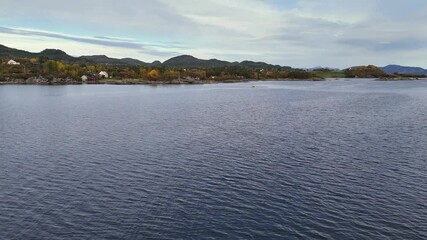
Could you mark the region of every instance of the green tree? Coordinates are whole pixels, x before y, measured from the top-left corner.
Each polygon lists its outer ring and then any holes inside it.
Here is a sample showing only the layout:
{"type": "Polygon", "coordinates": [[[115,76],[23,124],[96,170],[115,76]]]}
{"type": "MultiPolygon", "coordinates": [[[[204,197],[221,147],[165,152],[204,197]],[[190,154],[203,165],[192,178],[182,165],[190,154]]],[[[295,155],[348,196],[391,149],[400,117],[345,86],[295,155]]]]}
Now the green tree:
{"type": "Polygon", "coordinates": [[[56,61],[50,60],[48,60],[43,63],[43,73],[48,74],[53,74],[57,72],[57,65],[56,61]]]}

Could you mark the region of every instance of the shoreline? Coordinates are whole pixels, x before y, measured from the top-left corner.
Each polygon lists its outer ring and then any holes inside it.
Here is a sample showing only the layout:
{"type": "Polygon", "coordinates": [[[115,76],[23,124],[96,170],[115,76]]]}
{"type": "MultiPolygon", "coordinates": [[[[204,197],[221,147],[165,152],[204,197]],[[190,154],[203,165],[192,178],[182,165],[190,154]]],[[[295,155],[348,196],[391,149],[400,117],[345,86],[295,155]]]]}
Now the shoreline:
{"type": "Polygon", "coordinates": [[[374,80],[377,81],[415,81],[426,80],[426,78],[422,78],[406,77],[391,77],[389,78],[378,78],[374,80]]]}
{"type": "Polygon", "coordinates": [[[39,81],[40,79],[30,81],[26,80],[0,81],[0,85],[199,85],[206,84],[229,83],[241,83],[259,81],[257,82],[270,81],[304,81],[308,82],[321,81],[326,81],[326,79],[315,78],[315,79],[255,79],[239,79],[217,80],[181,80],[161,81],[157,81],[134,79],[109,79],[97,81],[96,82],[86,81],[86,82],[67,79],[56,79],[52,81],[47,81],[46,82],[44,78],[43,81],[39,81]]]}
{"type": "MultiPolygon", "coordinates": [[[[330,78],[298,79],[239,79],[217,80],[184,80],[158,81],[147,80],[133,79],[107,79],[94,82],[88,81],[85,82],[68,79],[55,79],[52,81],[47,81],[43,77],[42,80],[38,79],[37,80],[31,79],[30,81],[21,79],[17,80],[9,81],[0,81],[0,85],[38,85],[42,86],[77,85],[152,85],[150,86],[159,85],[201,85],[208,84],[231,83],[265,82],[271,81],[274,82],[318,82],[330,80],[339,80],[336,78],[330,78]]],[[[427,80],[427,78],[372,78],[373,81],[378,81],[387,82],[394,81],[392,82],[401,81],[418,81],[427,80]]],[[[341,79],[359,79],[357,78],[338,78],[341,79]]]]}

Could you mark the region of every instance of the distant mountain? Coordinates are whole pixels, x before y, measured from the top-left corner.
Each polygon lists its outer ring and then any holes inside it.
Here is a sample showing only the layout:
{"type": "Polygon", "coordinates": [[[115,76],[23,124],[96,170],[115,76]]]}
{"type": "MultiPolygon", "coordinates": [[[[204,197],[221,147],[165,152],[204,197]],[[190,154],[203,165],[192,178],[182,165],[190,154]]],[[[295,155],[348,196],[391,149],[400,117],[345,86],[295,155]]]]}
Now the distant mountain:
{"type": "Polygon", "coordinates": [[[58,61],[62,61],[70,63],[75,63],[88,62],[102,64],[111,64],[126,65],[141,66],[145,66],[149,65],[149,64],[136,59],[129,58],[117,59],[108,57],[104,55],[85,56],[79,57],[74,57],[69,55],[63,51],[58,49],[46,49],[39,53],[34,53],[7,47],[3,45],[0,45],[0,57],[7,58],[45,58],[58,61]]]}
{"type": "Polygon", "coordinates": [[[193,67],[191,68],[212,67],[222,67],[226,66],[231,65],[231,63],[226,61],[221,61],[216,59],[206,60],[199,59],[189,55],[184,55],[180,56],[174,57],[168,60],[163,63],[163,66],[167,67],[188,68],[193,67]]]}
{"type": "Polygon", "coordinates": [[[18,57],[22,57],[27,58],[36,57],[37,54],[26,51],[16,49],[7,47],[3,45],[0,45],[0,57],[11,57],[9,58],[18,57]]]}
{"type": "Polygon", "coordinates": [[[251,68],[263,68],[267,69],[272,68],[287,68],[291,69],[291,67],[283,67],[279,65],[275,65],[269,64],[262,62],[244,61],[240,63],[238,62],[231,62],[214,59],[207,60],[199,59],[193,56],[187,55],[180,56],[174,57],[164,62],[163,66],[167,67],[186,68],[211,68],[218,67],[233,66],[237,66],[251,68]]]}
{"type": "Polygon", "coordinates": [[[286,67],[279,66],[281,65],[276,65],[268,64],[264,62],[258,62],[248,61],[244,61],[238,64],[238,65],[242,67],[255,68],[263,69],[276,68],[284,68],[291,69],[291,67],[285,66],[286,67]]]}
{"type": "Polygon", "coordinates": [[[45,50],[44,50],[38,54],[37,53],[38,57],[44,57],[52,60],[59,61],[72,62],[76,60],[75,58],[69,55],[63,51],[58,49],[47,49],[45,50]]]}
{"type": "Polygon", "coordinates": [[[130,65],[143,66],[148,65],[150,64],[136,59],[130,58],[123,58],[119,60],[125,64],[130,65]]]}
{"type": "Polygon", "coordinates": [[[67,54],[64,51],[56,49],[46,49],[39,53],[34,53],[7,47],[3,45],[0,45],[0,57],[7,58],[45,58],[53,60],[69,62],[76,62],[79,60],[67,54]]]}
{"type": "Polygon", "coordinates": [[[180,68],[208,68],[232,66],[237,66],[249,68],[268,69],[274,68],[291,69],[291,67],[283,67],[279,65],[274,65],[262,62],[245,61],[241,62],[231,62],[214,59],[207,60],[199,59],[193,56],[185,55],[174,57],[162,63],[159,60],[152,63],[147,63],[136,59],[128,58],[119,59],[115,58],[111,58],[105,55],[97,55],[74,57],[59,49],[46,49],[39,53],[34,53],[26,51],[10,48],[0,44],[0,57],[5,58],[43,58],[70,63],[83,63],[110,64],[120,65],[141,66],[165,67],[180,68]]]}
{"type": "Polygon", "coordinates": [[[85,59],[95,63],[102,64],[109,64],[126,65],[141,66],[145,66],[149,65],[149,64],[136,59],[129,58],[125,58],[121,59],[111,58],[105,55],[94,55],[92,56],[82,56],[78,58],[81,59],[85,59]]]}
{"type": "Polygon", "coordinates": [[[150,66],[161,66],[162,64],[163,63],[159,61],[155,61],[151,63],[150,66]]]}
{"type": "Polygon", "coordinates": [[[421,74],[419,75],[427,74],[427,70],[419,67],[412,67],[396,65],[390,65],[380,68],[385,72],[389,74],[397,73],[406,74],[421,74]]]}

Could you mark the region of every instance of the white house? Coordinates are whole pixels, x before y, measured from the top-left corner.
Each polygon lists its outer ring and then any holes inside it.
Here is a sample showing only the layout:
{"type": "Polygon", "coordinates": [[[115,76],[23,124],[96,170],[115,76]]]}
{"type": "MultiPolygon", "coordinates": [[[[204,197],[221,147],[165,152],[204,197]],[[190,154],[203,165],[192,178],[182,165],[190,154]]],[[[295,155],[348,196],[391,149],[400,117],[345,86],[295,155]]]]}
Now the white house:
{"type": "Polygon", "coordinates": [[[20,65],[20,63],[13,60],[9,60],[7,64],[10,65],[20,65]]]}
{"type": "Polygon", "coordinates": [[[81,78],[82,81],[85,82],[89,79],[88,78],[86,75],[83,75],[81,78]]]}
{"type": "Polygon", "coordinates": [[[99,77],[102,78],[108,78],[109,76],[107,72],[106,71],[102,71],[99,73],[99,77]]]}

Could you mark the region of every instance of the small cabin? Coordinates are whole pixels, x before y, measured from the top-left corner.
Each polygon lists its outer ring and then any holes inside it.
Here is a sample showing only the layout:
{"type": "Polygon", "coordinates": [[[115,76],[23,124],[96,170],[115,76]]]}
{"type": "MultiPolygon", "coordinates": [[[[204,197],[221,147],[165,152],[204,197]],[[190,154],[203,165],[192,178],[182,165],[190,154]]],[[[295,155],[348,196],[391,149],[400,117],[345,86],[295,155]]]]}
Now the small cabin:
{"type": "Polygon", "coordinates": [[[10,65],[20,65],[20,63],[13,60],[9,60],[7,64],[10,65]]]}
{"type": "Polygon", "coordinates": [[[102,78],[103,78],[107,79],[109,76],[107,72],[106,71],[102,71],[99,73],[99,77],[102,78]]]}
{"type": "Polygon", "coordinates": [[[86,75],[83,75],[81,78],[82,81],[85,82],[89,79],[88,78],[86,75]]]}

